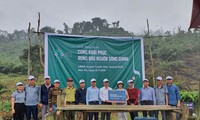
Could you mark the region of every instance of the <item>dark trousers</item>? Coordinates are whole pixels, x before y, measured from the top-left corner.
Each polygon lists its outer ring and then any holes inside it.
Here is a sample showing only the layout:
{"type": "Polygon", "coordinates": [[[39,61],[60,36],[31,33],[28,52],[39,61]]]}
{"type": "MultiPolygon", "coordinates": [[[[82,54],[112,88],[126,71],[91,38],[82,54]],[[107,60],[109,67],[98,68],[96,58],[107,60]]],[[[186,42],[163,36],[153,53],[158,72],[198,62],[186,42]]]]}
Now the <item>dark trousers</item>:
{"type": "MultiPolygon", "coordinates": [[[[88,112],[89,118],[89,120],[92,120],[94,115],[94,120],[98,120],[98,112],[90,112],[89,114],[88,112]]],[[[90,104],[88,105],[99,105],[99,101],[92,101],[88,103],[90,104]]]]}
{"type": "Polygon", "coordinates": [[[26,120],[30,120],[31,118],[31,113],[32,115],[34,120],[38,120],[37,116],[38,118],[38,109],[37,105],[33,105],[35,106],[26,106],[26,120]]]}
{"type": "MultiPolygon", "coordinates": [[[[153,105],[153,100],[144,100],[146,101],[141,101],[141,105],[153,105]]],[[[149,111],[148,113],[150,117],[154,117],[154,111],[149,111]]],[[[144,111],[142,112],[144,117],[147,117],[147,111],[144,111]]]]}
{"type": "Polygon", "coordinates": [[[15,113],[13,115],[14,120],[23,120],[24,118],[25,108],[25,104],[23,103],[15,103],[14,106],[15,113]]]}
{"type": "MultiPolygon", "coordinates": [[[[131,120],[134,120],[136,116],[137,118],[138,116],[138,112],[136,111],[132,112],[130,112],[130,114],[131,120]]],[[[135,99],[129,99],[130,104],[129,102],[128,105],[131,105],[131,103],[134,104],[135,103],[135,99]]],[[[134,106],[133,105],[133,107],[134,107],[134,106]]]]}
{"type": "MultiPolygon", "coordinates": [[[[110,117],[111,113],[109,112],[102,112],[101,115],[101,120],[105,120],[106,117],[106,120],[110,120],[110,117]]],[[[112,105],[112,103],[110,102],[101,102],[102,105],[112,105]]]]}
{"type": "Polygon", "coordinates": [[[131,120],[134,120],[136,116],[137,118],[138,116],[138,112],[134,111],[135,112],[130,112],[130,114],[131,120]]]}
{"type": "MultiPolygon", "coordinates": [[[[75,120],[75,111],[66,111],[66,116],[67,120],[75,120]]],[[[66,102],[66,105],[74,105],[76,103],[74,102],[66,102]]]]}

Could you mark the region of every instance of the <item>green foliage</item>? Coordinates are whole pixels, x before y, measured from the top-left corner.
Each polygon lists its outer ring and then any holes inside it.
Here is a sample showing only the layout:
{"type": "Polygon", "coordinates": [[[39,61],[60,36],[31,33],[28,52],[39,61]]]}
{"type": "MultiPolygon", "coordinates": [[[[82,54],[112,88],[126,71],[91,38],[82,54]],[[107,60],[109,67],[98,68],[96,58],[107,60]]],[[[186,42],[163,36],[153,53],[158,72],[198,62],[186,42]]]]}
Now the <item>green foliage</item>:
{"type": "MultiPolygon", "coordinates": [[[[31,63],[31,74],[35,75],[39,75],[39,74],[43,73],[43,69],[41,69],[39,55],[39,49],[38,45],[34,45],[36,46],[31,46],[30,51],[31,57],[30,55],[31,63]]],[[[20,56],[19,57],[19,58],[24,65],[27,66],[28,66],[28,60],[27,62],[28,56],[28,49],[24,49],[23,52],[24,53],[20,56]]],[[[44,59],[44,55],[43,53],[43,57],[44,59]]],[[[43,52],[43,49],[42,50],[43,52]]]]}
{"type": "Polygon", "coordinates": [[[40,29],[41,33],[42,32],[55,33],[55,28],[53,28],[49,26],[46,26],[40,29]]]}
{"type": "MultiPolygon", "coordinates": [[[[71,34],[80,35],[85,35],[102,36],[131,36],[131,34],[127,31],[126,31],[121,27],[119,27],[119,23],[120,23],[119,21],[115,22],[112,22],[113,27],[112,25],[111,27],[111,25],[106,19],[102,19],[98,17],[94,17],[96,18],[92,18],[91,21],[86,21],[78,22],[74,23],[71,33],[71,34]]],[[[66,26],[66,23],[64,26],[65,26],[65,31],[67,27],[69,30],[68,26],[66,26]]]]}
{"type": "Polygon", "coordinates": [[[180,93],[181,97],[181,101],[184,102],[193,102],[196,106],[198,103],[198,98],[199,100],[198,91],[188,92],[190,91],[181,91],[180,93]]]}
{"type": "Polygon", "coordinates": [[[3,112],[10,112],[12,110],[11,106],[11,102],[9,100],[5,100],[7,101],[0,102],[0,111],[3,112]]]}

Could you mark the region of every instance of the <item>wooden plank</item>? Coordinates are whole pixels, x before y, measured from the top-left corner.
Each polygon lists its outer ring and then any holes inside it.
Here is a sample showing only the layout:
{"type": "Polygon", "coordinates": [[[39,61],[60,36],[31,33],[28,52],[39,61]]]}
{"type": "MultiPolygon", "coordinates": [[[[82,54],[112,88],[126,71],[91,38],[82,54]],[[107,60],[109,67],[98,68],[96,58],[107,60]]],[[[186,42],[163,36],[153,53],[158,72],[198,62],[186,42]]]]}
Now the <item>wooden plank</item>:
{"type": "Polygon", "coordinates": [[[56,109],[63,111],[61,110],[67,111],[65,110],[74,111],[99,111],[97,112],[108,111],[112,112],[123,111],[150,111],[163,110],[167,111],[180,110],[179,108],[163,105],[138,105],[134,106],[126,105],[127,106],[123,105],[69,105],[64,107],[59,107],[56,109]]]}

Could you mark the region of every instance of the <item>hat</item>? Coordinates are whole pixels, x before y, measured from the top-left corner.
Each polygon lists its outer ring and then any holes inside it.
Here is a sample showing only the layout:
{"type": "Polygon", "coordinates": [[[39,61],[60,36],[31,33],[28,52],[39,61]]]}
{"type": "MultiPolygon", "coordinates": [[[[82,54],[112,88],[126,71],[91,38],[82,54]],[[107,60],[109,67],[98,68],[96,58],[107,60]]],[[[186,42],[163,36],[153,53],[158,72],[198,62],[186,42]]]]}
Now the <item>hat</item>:
{"type": "Polygon", "coordinates": [[[128,83],[133,83],[135,82],[131,79],[132,80],[128,80],[128,83]]]}
{"type": "Polygon", "coordinates": [[[93,78],[92,77],[91,82],[96,82],[96,80],[97,79],[93,78]]]}
{"type": "Polygon", "coordinates": [[[172,77],[171,76],[167,76],[166,79],[167,80],[172,80],[172,77]]]}
{"type": "Polygon", "coordinates": [[[71,78],[69,78],[68,77],[67,82],[70,82],[74,80],[71,78]]]}
{"type": "Polygon", "coordinates": [[[104,82],[108,82],[108,79],[106,78],[102,81],[104,82]]]}
{"type": "Polygon", "coordinates": [[[84,83],[86,82],[82,79],[79,81],[79,84],[84,83]]]}
{"type": "Polygon", "coordinates": [[[23,85],[23,83],[22,82],[18,82],[17,81],[16,86],[23,85]]]}
{"type": "Polygon", "coordinates": [[[122,81],[118,81],[117,84],[118,85],[119,84],[123,84],[123,82],[122,81]]]}
{"type": "Polygon", "coordinates": [[[45,79],[50,79],[50,76],[45,76],[45,79]]]}
{"type": "Polygon", "coordinates": [[[54,83],[60,83],[60,81],[56,79],[55,81],[54,79],[54,83]]]}
{"type": "Polygon", "coordinates": [[[162,78],[163,77],[159,76],[155,79],[158,80],[162,80],[162,78]]]}
{"type": "Polygon", "coordinates": [[[145,81],[149,82],[149,80],[147,79],[143,79],[143,83],[145,81]]]}
{"type": "Polygon", "coordinates": [[[36,78],[32,75],[31,74],[28,78],[28,80],[31,80],[36,78]]]}

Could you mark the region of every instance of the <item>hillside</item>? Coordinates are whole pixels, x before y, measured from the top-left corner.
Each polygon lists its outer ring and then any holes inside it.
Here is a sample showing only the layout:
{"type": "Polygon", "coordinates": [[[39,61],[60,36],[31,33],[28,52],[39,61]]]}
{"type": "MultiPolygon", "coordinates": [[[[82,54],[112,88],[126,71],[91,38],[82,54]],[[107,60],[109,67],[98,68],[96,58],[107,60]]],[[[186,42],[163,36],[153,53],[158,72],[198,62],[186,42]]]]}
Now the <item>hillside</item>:
{"type": "MultiPolygon", "coordinates": [[[[198,32],[194,33],[181,31],[180,32],[176,34],[169,37],[160,37],[144,38],[145,64],[146,74],[147,78],[152,79],[154,75],[155,76],[159,75],[163,76],[172,75],[177,80],[182,80],[180,81],[189,80],[197,80],[200,76],[198,73],[200,72],[200,66],[199,62],[200,54],[200,35],[198,32]],[[152,67],[152,61],[154,65],[152,67]],[[151,55],[152,57],[154,59],[151,59],[151,55]],[[156,72],[151,72],[154,71],[156,72]]],[[[6,42],[1,42],[0,47],[0,66],[18,66],[22,65],[21,61],[19,60],[19,56],[23,54],[22,50],[27,48],[27,40],[18,40],[14,41],[6,42]]],[[[38,41],[34,40],[33,40],[35,44],[38,41]]],[[[25,67],[27,66],[22,66],[25,67]]]]}

